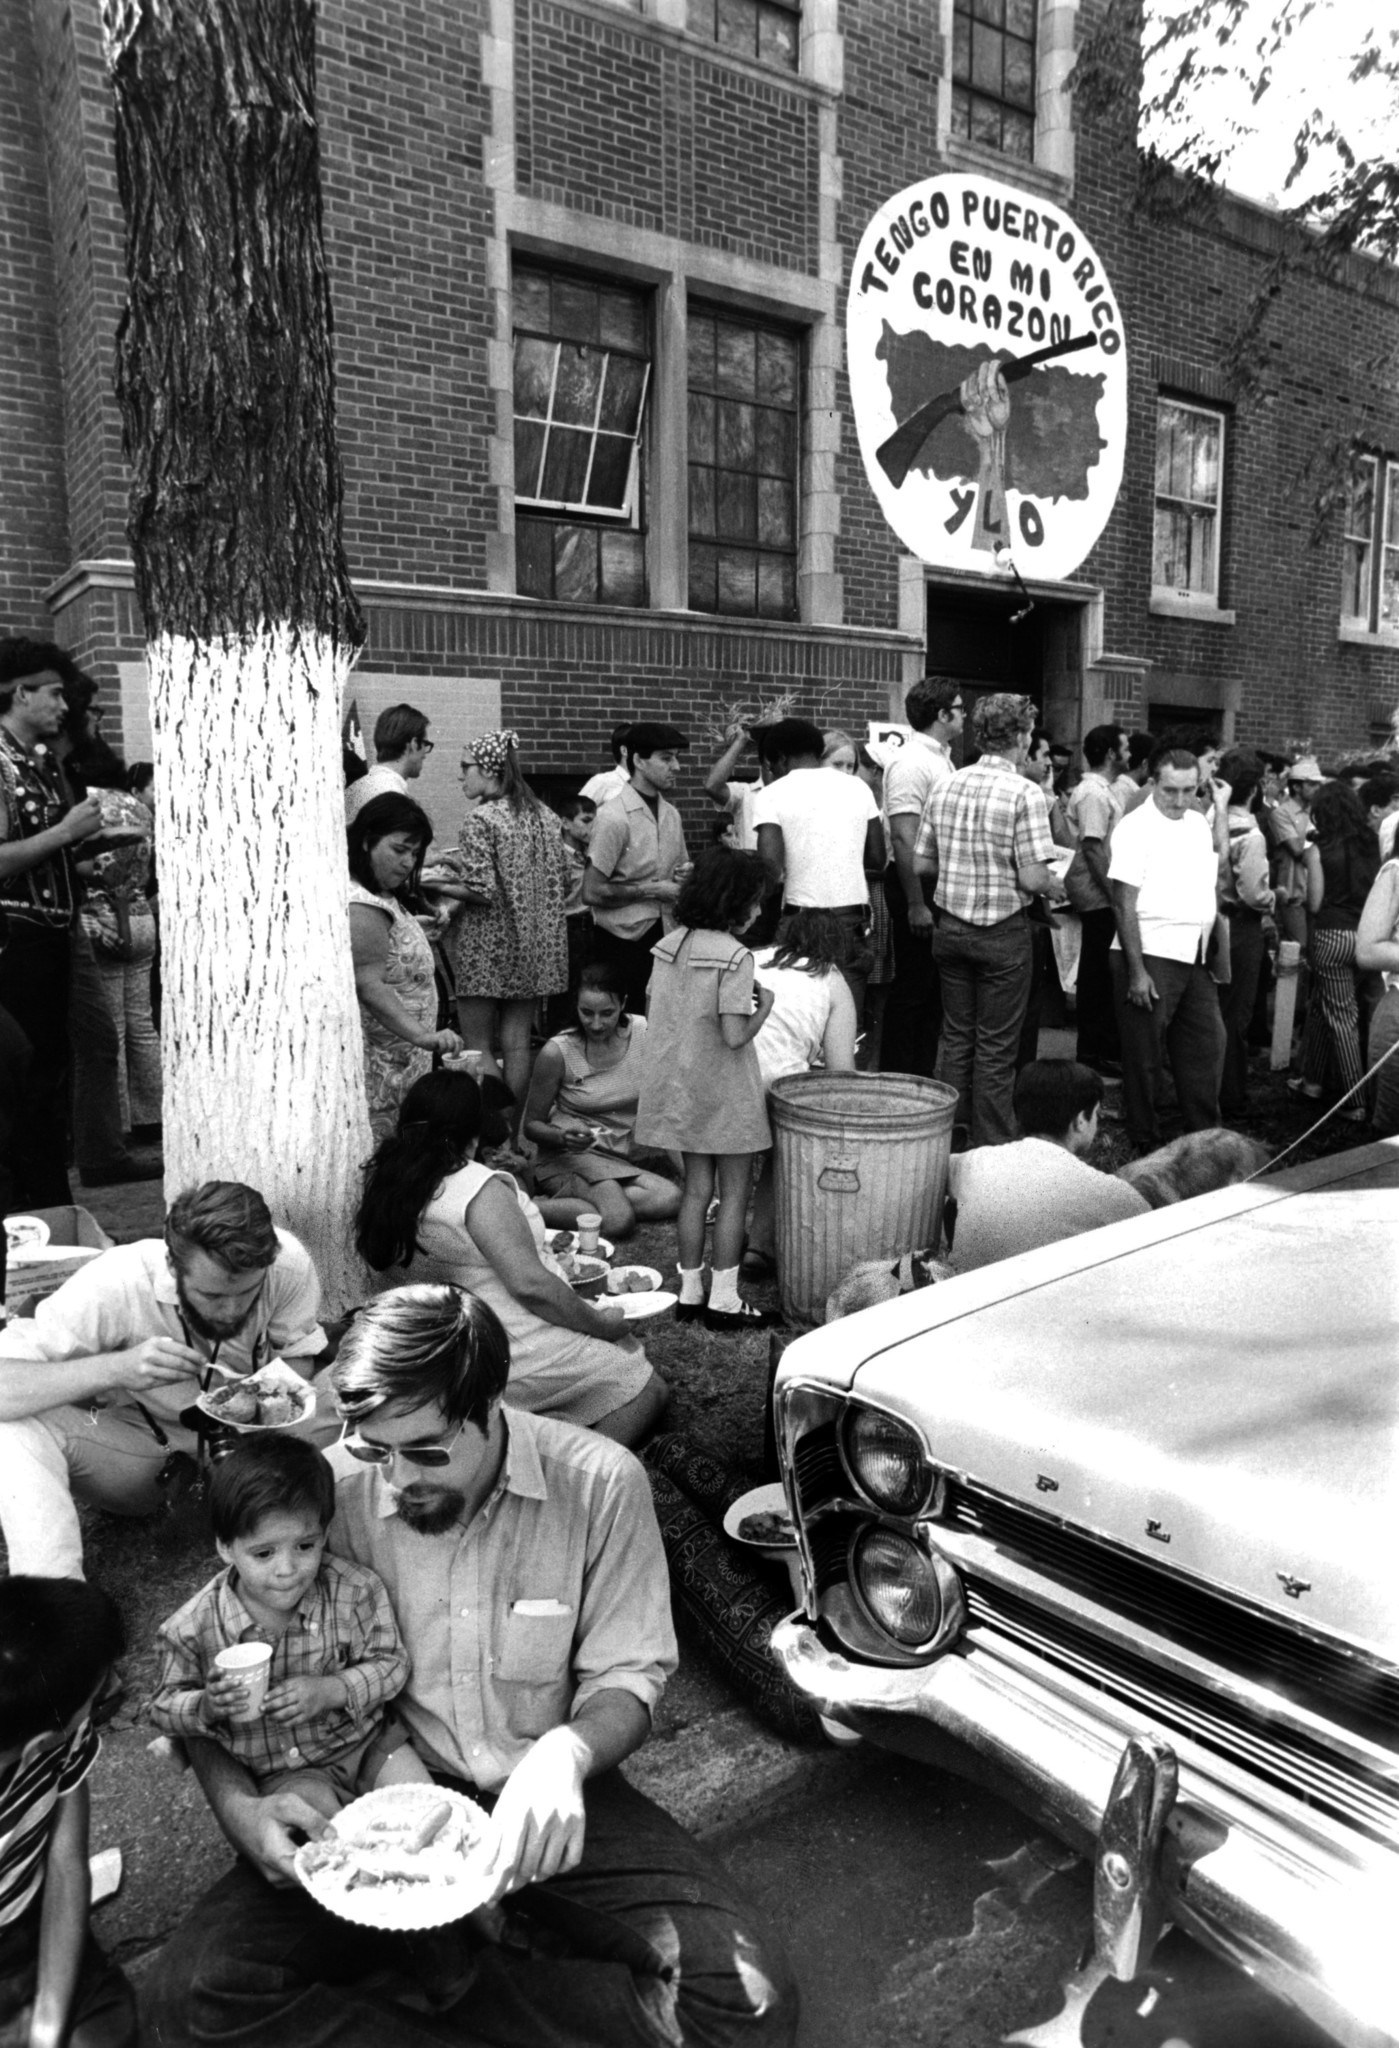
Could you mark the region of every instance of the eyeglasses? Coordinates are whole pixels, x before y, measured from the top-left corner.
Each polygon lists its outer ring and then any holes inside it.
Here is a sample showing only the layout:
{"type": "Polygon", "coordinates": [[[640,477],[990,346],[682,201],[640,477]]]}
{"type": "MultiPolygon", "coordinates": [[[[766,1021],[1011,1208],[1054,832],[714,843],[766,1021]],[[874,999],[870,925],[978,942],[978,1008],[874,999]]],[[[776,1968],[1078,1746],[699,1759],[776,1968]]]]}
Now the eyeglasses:
{"type": "Polygon", "coordinates": [[[421,751],[425,754],[431,753],[434,749],[435,743],[428,739],[424,739],[418,742],[421,751]]]}
{"type": "Polygon", "coordinates": [[[439,1468],[449,1463],[456,1444],[466,1427],[465,1421],[446,1443],[415,1445],[411,1447],[376,1444],[359,1439],[349,1423],[343,1428],[340,1442],[349,1454],[358,1461],[381,1467],[388,1467],[396,1453],[408,1464],[425,1468],[439,1468]]]}

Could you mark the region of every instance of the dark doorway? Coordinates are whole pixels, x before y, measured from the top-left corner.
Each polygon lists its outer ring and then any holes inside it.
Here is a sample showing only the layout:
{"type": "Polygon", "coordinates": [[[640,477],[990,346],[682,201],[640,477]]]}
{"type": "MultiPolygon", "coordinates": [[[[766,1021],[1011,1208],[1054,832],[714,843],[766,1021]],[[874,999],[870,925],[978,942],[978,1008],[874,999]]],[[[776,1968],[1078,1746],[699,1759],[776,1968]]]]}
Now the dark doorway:
{"type": "Polygon", "coordinates": [[[927,641],[925,673],[950,677],[961,685],[970,737],[970,711],[979,697],[992,692],[1008,691],[1030,696],[1039,708],[1042,720],[1057,736],[1072,743],[1077,739],[1081,684],[1081,606],[1037,598],[1025,616],[1026,599],[1017,589],[997,586],[985,591],[929,584],[927,592],[927,641]]]}

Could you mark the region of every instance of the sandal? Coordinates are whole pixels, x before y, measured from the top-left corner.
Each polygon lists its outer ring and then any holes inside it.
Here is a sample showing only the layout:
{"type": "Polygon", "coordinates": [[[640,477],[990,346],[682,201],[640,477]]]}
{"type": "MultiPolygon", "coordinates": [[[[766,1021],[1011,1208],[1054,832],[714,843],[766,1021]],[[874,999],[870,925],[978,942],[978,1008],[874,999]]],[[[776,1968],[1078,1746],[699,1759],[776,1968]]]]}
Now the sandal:
{"type": "Polygon", "coordinates": [[[715,1332],[740,1334],[746,1331],[772,1327],[783,1320],[779,1312],[772,1310],[762,1310],[747,1302],[741,1302],[737,1311],[716,1310],[706,1305],[702,1315],[705,1326],[715,1332]]]}

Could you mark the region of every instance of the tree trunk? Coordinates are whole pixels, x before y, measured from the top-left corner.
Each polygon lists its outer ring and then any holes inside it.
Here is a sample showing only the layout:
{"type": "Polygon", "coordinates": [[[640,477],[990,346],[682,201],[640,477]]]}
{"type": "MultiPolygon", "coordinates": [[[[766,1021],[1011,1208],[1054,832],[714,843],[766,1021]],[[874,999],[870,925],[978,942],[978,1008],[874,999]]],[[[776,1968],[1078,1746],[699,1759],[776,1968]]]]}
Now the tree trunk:
{"type": "Polygon", "coordinates": [[[162,939],[167,1192],[208,1177],[238,1179],[256,1187],[315,1257],[332,1311],[363,1291],[349,1244],[358,1166],[369,1146],[346,902],[338,701],[363,630],[340,544],[341,475],[334,431],[330,301],[323,253],[314,88],[314,12],[309,0],[105,0],[104,23],[116,104],[118,182],[126,215],[129,298],[118,339],[118,383],[132,473],[129,530],[150,661],[162,939]]]}

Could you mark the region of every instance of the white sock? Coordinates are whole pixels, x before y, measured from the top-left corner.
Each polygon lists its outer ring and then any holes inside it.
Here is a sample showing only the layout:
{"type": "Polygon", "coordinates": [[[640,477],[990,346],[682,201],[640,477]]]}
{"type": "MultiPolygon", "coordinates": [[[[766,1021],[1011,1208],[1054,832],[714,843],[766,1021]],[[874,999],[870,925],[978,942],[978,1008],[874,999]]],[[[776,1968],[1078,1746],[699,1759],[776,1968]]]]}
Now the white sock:
{"type": "Polygon", "coordinates": [[[703,1305],[705,1298],[703,1280],[703,1267],[692,1269],[678,1268],[680,1283],[680,1301],[682,1305],[691,1306],[703,1305]]]}
{"type": "Polygon", "coordinates": [[[712,1269],[709,1302],[710,1309],[726,1313],[736,1313],[741,1309],[742,1303],[738,1291],[739,1267],[727,1269],[712,1269]]]}

